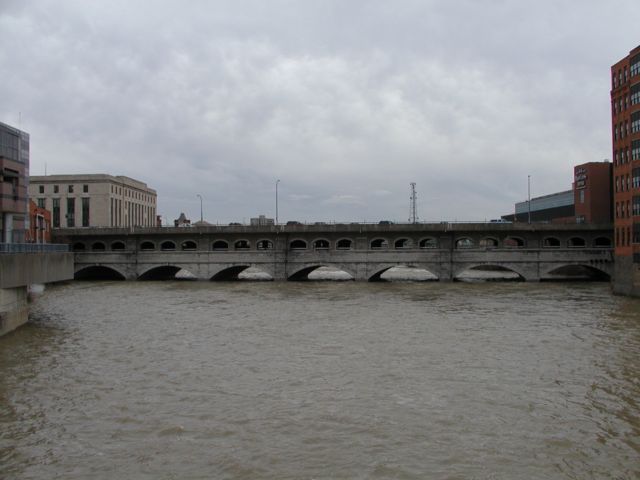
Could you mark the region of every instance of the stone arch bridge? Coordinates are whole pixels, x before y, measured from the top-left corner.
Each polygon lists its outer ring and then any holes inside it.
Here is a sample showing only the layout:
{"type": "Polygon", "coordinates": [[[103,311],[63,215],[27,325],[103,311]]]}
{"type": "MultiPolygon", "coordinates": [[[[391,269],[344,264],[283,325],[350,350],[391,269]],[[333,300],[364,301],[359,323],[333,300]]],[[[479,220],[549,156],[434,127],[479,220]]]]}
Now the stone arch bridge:
{"type": "Polygon", "coordinates": [[[441,281],[455,280],[462,272],[479,268],[492,268],[514,271],[524,281],[548,280],[568,269],[578,267],[601,278],[610,278],[613,268],[612,225],[575,224],[571,225],[488,223],[442,223],[433,224],[329,224],[262,226],[217,226],[174,228],[84,228],[56,230],[54,242],[69,244],[74,252],[76,278],[106,276],[130,280],[174,278],[176,272],[183,269],[203,280],[231,280],[250,267],[259,269],[275,280],[304,280],[310,272],[322,266],[335,267],[348,273],[357,281],[376,281],[388,269],[399,266],[426,269],[441,281]]]}

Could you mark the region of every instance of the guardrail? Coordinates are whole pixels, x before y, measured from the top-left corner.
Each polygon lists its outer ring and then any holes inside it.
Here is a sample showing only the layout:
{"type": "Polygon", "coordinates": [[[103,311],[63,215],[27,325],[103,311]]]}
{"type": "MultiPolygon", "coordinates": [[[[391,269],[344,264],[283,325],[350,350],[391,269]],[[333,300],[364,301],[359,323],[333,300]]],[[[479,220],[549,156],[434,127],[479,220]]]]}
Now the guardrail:
{"type": "Polygon", "coordinates": [[[41,253],[64,252],[69,252],[69,245],[65,244],[48,244],[26,243],[0,243],[0,253],[41,253]]]}

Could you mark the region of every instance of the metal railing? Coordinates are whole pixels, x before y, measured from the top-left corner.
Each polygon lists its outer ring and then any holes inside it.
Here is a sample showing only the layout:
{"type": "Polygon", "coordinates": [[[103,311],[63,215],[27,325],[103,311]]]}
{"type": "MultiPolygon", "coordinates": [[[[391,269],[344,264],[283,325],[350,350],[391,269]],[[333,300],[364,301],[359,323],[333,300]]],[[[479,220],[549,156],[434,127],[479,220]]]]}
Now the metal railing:
{"type": "Polygon", "coordinates": [[[48,244],[26,243],[0,243],[0,253],[42,253],[65,252],[69,252],[69,245],[65,244],[48,244]]]}

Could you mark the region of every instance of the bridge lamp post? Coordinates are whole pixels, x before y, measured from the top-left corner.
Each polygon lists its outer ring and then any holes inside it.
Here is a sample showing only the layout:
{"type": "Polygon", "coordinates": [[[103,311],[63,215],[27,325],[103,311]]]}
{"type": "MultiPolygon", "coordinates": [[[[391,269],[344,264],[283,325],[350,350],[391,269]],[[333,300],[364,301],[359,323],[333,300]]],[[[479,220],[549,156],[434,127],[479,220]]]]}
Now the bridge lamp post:
{"type": "Polygon", "coordinates": [[[276,183],[275,184],[275,224],[277,227],[278,223],[278,184],[280,183],[280,179],[277,179],[276,183]]]}
{"type": "Polygon", "coordinates": [[[203,223],[203,199],[202,195],[198,194],[195,196],[199,197],[200,201],[200,222],[203,223]]]}
{"type": "Polygon", "coordinates": [[[531,199],[530,180],[531,175],[528,175],[528,220],[528,224],[531,224],[531,199]]]}

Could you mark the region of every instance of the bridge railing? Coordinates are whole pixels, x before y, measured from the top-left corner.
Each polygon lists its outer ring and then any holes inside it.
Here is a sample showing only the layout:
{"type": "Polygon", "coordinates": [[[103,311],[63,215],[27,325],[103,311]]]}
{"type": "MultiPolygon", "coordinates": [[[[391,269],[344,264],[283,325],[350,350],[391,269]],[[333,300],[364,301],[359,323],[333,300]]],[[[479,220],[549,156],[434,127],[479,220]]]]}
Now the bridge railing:
{"type": "Polygon", "coordinates": [[[49,244],[27,243],[0,243],[0,253],[41,253],[64,252],[69,252],[69,245],[65,244],[49,244]]]}

